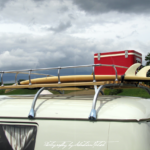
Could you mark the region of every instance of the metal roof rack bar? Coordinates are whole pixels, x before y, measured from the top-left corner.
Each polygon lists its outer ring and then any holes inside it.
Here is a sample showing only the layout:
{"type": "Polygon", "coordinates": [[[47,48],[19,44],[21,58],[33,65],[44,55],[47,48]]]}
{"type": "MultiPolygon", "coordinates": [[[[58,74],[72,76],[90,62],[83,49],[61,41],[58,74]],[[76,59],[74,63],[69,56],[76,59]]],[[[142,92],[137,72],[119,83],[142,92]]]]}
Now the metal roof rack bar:
{"type": "Polygon", "coordinates": [[[15,78],[15,85],[17,85],[17,77],[18,73],[16,73],[15,78]]]}
{"type": "Polygon", "coordinates": [[[28,117],[29,119],[33,119],[35,116],[35,110],[34,110],[37,99],[40,94],[45,88],[46,87],[44,87],[40,89],[36,94],[32,103],[32,104],[28,117]]]}
{"type": "MultiPolygon", "coordinates": [[[[84,65],[70,66],[61,67],[61,68],[61,69],[74,68],[91,67],[94,66],[113,66],[123,68],[129,68],[124,66],[115,65],[111,64],[113,65],[109,64],[91,64],[89,65],[84,65]]],[[[19,70],[5,71],[0,71],[0,73],[4,72],[5,73],[14,73],[19,72],[17,73],[32,71],[37,71],[48,70],[59,69],[60,67],[49,67],[51,68],[44,68],[30,69],[19,70]]]]}
{"type": "MultiPolygon", "coordinates": [[[[11,71],[2,71],[0,72],[1,74],[1,82],[2,82],[1,86],[3,86],[4,85],[3,80],[3,74],[6,73],[16,73],[15,80],[15,85],[17,85],[17,75],[20,74],[26,74],[26,72],[30,72],[28,73],[29,75],[29,85],[33,84],[31,82],[31,74],[37,74],[35,73],[30,73],[33,71],[48,70],[58,69],[58,84],[60,84],[61,83],[60,78],[60,69],[76,68],[89,67],[93,67],[93,82],[96,82],[95,75],[94,70],[95,72],[95,67],[100,66],[108,66],[113,67],[115,71],[116,77],[115,81],[118,81],[117,76],[117,71],[116,67],[127,68],[129,67],[120,66],[116,65],[104,64],[92,64],[90,65],[83,65],[73,66],[57,67],[46,68],[32,69],[21,70],[11,71]]],[[[44,75],[46,74],[38,74],[40,75],[44,75]]],[[[45,75],[47,76],[49,76],[49,75],[45,75]]]]}
{"type": "Polygon", "coordinates": [[[60,84],[61,83],[60,78],[60,69],[62,68],[59,68],[58,71],[58,84],[60,84]]]}
{"type": "Polygon", "coordinates": [[[31,69],[29,72],[29,85],[31,85],[31,69]]]}
{"type": "Polygon", "coordinates": [[[2,72],[1,75],[1,86],[4,86],[3,81],[3,76],[4,72],[2,72]]]}
{"type": "Polygon", "coordinates": [[[115,66],[116,65],[113,65],[114,71],[115,69],[116,77],[115,81],[118,81],[117,74],[117,70],[115,66]]]}
{"type": "Polygon", "coordinates": [[[95,66],[93,66],[93,82],[96,82],[95,77],[95,66]]]}
{"type": "Polygon", "coordinates": [[[99,86],[99,88],[97,89],[93,99],[92,108],[89,116],[89,120],[96,120],[97,116],[97,113],[95,108],[96,108],[97,99],[100,91],[101,93],[102,91],[101,90],[106,87],[110,87],[123,86],[128,86],[126,85],[133,87],[137,87],[144,88],[147,92],[148,90],[149,95],[150,94],[150,90],[144,86],[143,86],[136,84],[122,84],[118,83],[120,84],[107,84],[99,86]]]}
{"type": "Polygon", "coordinates": [[[99,93],[103,87],[103,85],[99,86],[99,87],[96,92],[94,96],[92,107],[92,109],[89,116],[89,120],[96,120],[97,116],[97,113],[95,109],[97,100],[99,93]]]}
{"type": "MultiPolygon", "coordinates": [[[[29,78],[30,84],[28,85],[31,85],[31,74],[38,75],[43,75],[49,77],[47,76],[52,76],[54,75],[45,74],[35,73],[31,73],[31,69],[29,72],[30,73],[22,72],[10,72],[12,73],[16,73],[15,78],[15,85],[17,85],[17,77],[19,73],[22,74],[29,74],[29,78]]],[[[5,86],[4,85],[3,77],[4,73],[9,73],[7,72],[0,72],[1,74],[1,86],[5,86]]]]}
{"type": "Polygon", "coordinates": [[[146,90],[149,94],[150,96],[150,89],[148,87],[144,86],[143,86],[139,84],[138,87],[143,89],[146,90]]]}

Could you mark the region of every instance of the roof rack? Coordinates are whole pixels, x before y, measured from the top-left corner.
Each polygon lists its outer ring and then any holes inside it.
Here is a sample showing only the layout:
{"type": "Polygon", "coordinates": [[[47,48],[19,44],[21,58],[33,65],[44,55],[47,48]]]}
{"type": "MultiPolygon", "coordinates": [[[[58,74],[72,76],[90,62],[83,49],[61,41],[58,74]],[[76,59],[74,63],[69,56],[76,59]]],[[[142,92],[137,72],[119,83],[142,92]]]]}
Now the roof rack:
{"type": "MultiPolygon", "coordinates": [[[[104,93],[102,91],[103,88],[127,88],[125,87],[132,88],[142,88],[144,89],[150,94],[149,86],[143,84],[138,81],[124,81],[124,75],[120,82],[118,79],[118,76],[116,67],[125,68],[127,69],[129,67],[115,65],[101,64],[92,64],[90,65],[71,66],[59,67],[44,68],[34,69],[19,70],[13,71],[1,71],[1,83],[0,89],[11,89],[30,88],[40,88],[40,89],[36,94],[33,100],[30,112],[29,113],[28,118],[33,119],[35,116],[35,112],[34,108],[38,97],[42,91],[46,88],[53,88],[72,87],[94,87],[95,91],[95,94],[93,100],[92,108],[89,116],[89,120],[96,120],[97,116],[95,108],[96,108],[97,96],[98,98],[99,92],[101,92],[103,96],[104,93]],[[93,67],[93,81],[91,82],[75,82],[65,83],[61,83],[60,76],[60,71],[61,69],[76,68],[82,68],[84,67],[93,67]],[[33,73],[33,71],[50,70],[54,70],[52,69],[57,69],[58,71],[58,76],[57,74],[58,79],[58,83],[37,84],[32,84],[31,81],[31,74],[33,74],[50,76],[52,75],[44,74],[33,73]],[[96,66],[106,66],[113,67],[115,71],[115,80],[113,81],[96,81],[95,75],[94,71],[96,66]],[[3,79],[3,75],[7,73],[14,73],[16,74],[15,79],[15,84],[13,85],[4,86],[3,79]],[[18,85],[17,82],[17,75],[20,74],[29,74],[29,84],[27,85],[18,85]],[[98,88],[96,87],[99,86],[98,88]]],[[[138,64],[133,67],[136,69],[136,67],[134,67],[140,65],[138,64]]],[[[136,73],[131,68],[132,72],[136,73]]]]}
{"type": "MultiPolygon", "coordinates": [[[[57,68],[58,72],[58,76],[57,74],[58,80],[58,84],[60,84],[61,83],[60,78],[60,70],[62,69],[77,68],[92,67],[93,67],[93,82],[96,82],[95,75],[95,67],[98,66],[104,66],[113,67],[115,71],[115,75],[116,77],[115,81],[118,81],[117,75],[117,71],[116,67],[122,68],[126,68],[127,69],[128,67],[116,65],[102,64],[92,64],[88,65],[84,65],[72,66],[56,67],[46,68],[30,69],[20,70],[4,71],[0,71],[1,75],[1,85],[0,89],[13,88],[13,89],[16,88],[34,88],[39,86],[40,87],[44,87],[44,85],[40,85],[30,86],[32,85],[31,80],[31,74],[40,75],[48,76],[52,76],[53,75],[45,74],[33,73],[33,71],[39,71],[52,70],[56,70],[57,68]],[[7,73],[12,73],[16,74],[15,77],[15,84],[12,88],[12,86],[4,86],[3,78],[4,74],[6,74],[7,73]],[[17,85],[17,75],[19,74],[28,74],[29,76],[29,86],[23,87],[21,85],[17,85]]],[[[54,87],[54,86],[58,87],[55,85],[49,85],[46,87],[50,86],[54,87]]],[[[61,85],[64,86],[71,86],[69,85],[61,85]]]]}
{"type": "MultiPolygon", "coordinates": [[[[129,83],[125,82],[123,83],[116,81],[114,83],[110,82],[105,83],[107,84],[101,85],[100,84],[99,88],[95,87],[95,94],[93,100],[92,108],[89,116],[89,120],[96,120],[97,116],[97,113],[95,108],[96,108],[97,99],[100,92],[103,94],[101,95],[104,95],[102,91],[103,88],[105,88],[120,87],[118,88],[126,87],[141,88],[145,89],[150,95],[150,93],[149,86],[141,84],[142,83],[129,83]]],[[[42,87],[36,94],[33,100],[32,104],[28,117],[30,119],[34,119],[35,115],[35,110],[34,110],[37,99],[40,94],[45,88],[46,87],[42,87]]]]}
{"type": "Polygon", "coordinates": [[[101,92],[103,88],[118,87],[131,87],[138,88],[142,88],[148,92],[150,96],[150,88],[149,90],[150,86],[145,85],[140,83],[128,83],[124,82],[124,83],[109,84],[107,84],[99,86],[99,87],[96,92],[94,96],[93,101],[92,108],[89,116],[89,120],[96,120],[97,116],[97,113],[95,108],[96,108],[97,99],[99,94],[99,92],[101,92]]]}

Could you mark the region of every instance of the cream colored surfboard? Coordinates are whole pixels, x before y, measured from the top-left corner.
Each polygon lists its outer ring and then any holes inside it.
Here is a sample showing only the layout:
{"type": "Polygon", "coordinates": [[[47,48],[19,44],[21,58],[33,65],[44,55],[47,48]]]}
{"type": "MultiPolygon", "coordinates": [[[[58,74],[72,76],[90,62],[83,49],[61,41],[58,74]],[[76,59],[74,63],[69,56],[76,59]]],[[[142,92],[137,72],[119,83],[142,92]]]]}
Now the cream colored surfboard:
{"type": "Polygon", "coordinates": [[[127,69],[125,73],[125,76],[135,76],[135,73],[138,67],[142,66],[141,65],[140,63],[136,63],[134,64],[127,69]]]}
{"type": "Polygon", "coordinates": [[[140,67],[141,64],[139,63],[135,63],[137,64],[134,64],[130,67],[128,69],[125,74],[125,76],[124,80],[134,80],[139,81],[137,80],[142,81],[146,81],[150,80],[150,77],[146,77],[146,75],[148,71],[149,69],[150,71],[150,66],[143,67],[142,69],[137,72],[137,74],[135,74],[136,71],[138,67],[140,67]]]}
{"type": "Polygon", "coordinates": [[[146,77],[147,72],[150,70],[150,66],[146,66],[140,70],[136,75],[136,76],[141,77],[146,77]]]}

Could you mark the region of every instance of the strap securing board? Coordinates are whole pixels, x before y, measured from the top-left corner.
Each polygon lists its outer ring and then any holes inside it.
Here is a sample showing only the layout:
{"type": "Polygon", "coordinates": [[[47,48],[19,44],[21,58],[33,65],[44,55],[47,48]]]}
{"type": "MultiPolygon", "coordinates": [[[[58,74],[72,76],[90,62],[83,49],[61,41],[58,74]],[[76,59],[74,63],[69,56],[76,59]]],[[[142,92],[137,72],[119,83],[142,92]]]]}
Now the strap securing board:
{"type": "Polygon", "coordinates": [[[121,76],[121,83],[123,83],[125,75],[125,74],[121,76]]]}

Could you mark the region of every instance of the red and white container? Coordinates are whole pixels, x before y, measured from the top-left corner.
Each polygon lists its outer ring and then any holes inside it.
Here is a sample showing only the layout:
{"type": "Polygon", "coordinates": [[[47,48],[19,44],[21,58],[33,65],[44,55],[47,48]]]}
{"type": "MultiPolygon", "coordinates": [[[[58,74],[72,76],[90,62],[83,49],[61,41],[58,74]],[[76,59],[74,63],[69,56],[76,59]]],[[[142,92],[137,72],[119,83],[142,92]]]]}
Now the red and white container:
{"type": "MultiPolygon", "coordinates": [[[[135,63],[140,62],[138,63],[142,63],[142,54],[134,50],[126,50],[124,51],[119,51],[103,53],[98,53],[94,54],[94,64],[104,64],[117,65],[127,67],[127,68],[122,68],[116,67],[118,75],[123,75],[126,71],[128,67],[129,67],[135,63]]],[[[115,71],[113,67],[103,66],[98,67],[100,66],[96,67],[95,68],[95,75],[115,75],[115,71]]]]}

